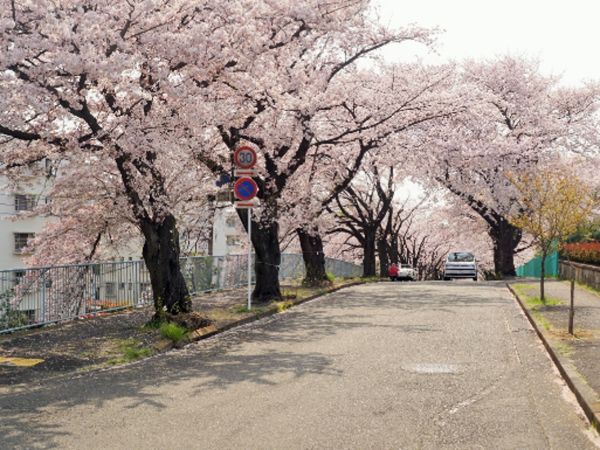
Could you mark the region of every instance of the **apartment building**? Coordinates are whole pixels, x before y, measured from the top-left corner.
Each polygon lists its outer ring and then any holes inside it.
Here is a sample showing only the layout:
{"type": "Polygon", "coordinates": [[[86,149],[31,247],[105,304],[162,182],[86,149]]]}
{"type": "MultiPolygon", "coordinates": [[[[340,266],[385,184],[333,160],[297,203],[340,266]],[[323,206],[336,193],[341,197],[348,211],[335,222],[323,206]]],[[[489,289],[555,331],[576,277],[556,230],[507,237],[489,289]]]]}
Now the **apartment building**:
{"type": "Polygon", "coordinates": [[[225,256],[245,253],[247,236],[245,231],[242,226],[240,220],[234,207],[230,205],[222,205],[215,209],[213,224],[212,239],[212,256],[225,256]]]}
{"type": "Polygon", "coordinates": [[[7,182],[0,177],[0,270],[25,267],[24,259],[26,255],[27,242],[43,229],[46,218],[37,216],[24,219],[15,218],[20,214],[33,210],[38,203],[48,201],[43,184],[38,184],[34,187],[25,187],[7,188],[7,182]]]}
{"type": "MultiPolygon", "coordinates": [[[[9,185],[8,180],[0,175],[0,270],[25,268],[26,247],[28,241],[41,231],[47,218],[38,216],[23,218],[18,216],[32,210],[41,202],[46,202],[50,201],[46,194],[49,190],[45,180],[40,179],[38,182],[20,186],[9,185]]],[[[227,191],[218,196],[213,221],[211,243],[208,250],[212,256],[225,256],[245,253],[247,236],[234,207],[232,206],[227,191]]],[[[120,251],[115,253],[115,258],[141,258],[141,251],[142,241],[131,243],[120,251]]]]}

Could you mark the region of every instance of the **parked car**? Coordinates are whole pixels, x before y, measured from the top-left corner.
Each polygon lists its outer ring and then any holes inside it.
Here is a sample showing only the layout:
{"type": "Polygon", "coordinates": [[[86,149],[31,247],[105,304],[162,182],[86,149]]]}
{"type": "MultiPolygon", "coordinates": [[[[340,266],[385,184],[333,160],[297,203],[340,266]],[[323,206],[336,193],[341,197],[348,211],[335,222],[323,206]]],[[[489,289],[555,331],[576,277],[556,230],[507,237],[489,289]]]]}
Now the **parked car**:
{"type": "Polygon", "coordinates": [[[403,280],[407,280],[414,281],[416,278],[415,272],[412,266],[408,264],[400,264],[400,266],[398,272],[398,279],[403,280]]]}
{"type": "Polygon", "coordinates": [[[390,281],[396,281],[398,278],[399,269],[397,265],[393,263],[388,267],[388,275],[390,279],[390,281]]]}
{"type": "Polygon", "coordinates": [[[402,280],[410,280],[415,281],[415,272],[411,265],[405,264],[397,264],[399,265],[393,263],[389,266],[388,271],[388,275],[391,281],[402,280]]]}
{"type": "Polygon", "coordinates": [[[444,280],[448,280],[460,278],[464,279],[469,278],[477,282],[477,271],[478,271],[476,258],[472,253],[463,251],[458,251],[456,252],[451,252],[447,258],[444,269],[444,280]]]}

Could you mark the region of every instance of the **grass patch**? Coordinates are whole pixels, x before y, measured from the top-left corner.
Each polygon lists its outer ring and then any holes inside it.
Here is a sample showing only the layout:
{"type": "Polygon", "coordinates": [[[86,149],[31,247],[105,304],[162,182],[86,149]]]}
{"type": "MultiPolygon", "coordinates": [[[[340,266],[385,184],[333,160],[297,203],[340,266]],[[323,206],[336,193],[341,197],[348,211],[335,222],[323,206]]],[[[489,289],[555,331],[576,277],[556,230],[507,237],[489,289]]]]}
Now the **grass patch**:
{"type": "Polygon", "coordinates": [[[563,303],[560,299],[552,297],[546,297],[545,303],[542,302],[540,297],[536,295],[532,295],[534,292],[537,293],[537,286],[532,284],[521,283],[511,284],[511,286],[523,302],[526,307],[530,311],[533,318],[537,323],[540,326],[547,331],[552,331],[552,324],[545,318],[540,310],[540,308],[547,306],[555,306],[563,303]]]}
{"type": "Polygon", "coordinates": [[[153,349],[146,347],[142,347],[140,342],[135,339],[126,339],[118,342],[118,348],[121,355],[109,360],[108,363],[112,365],[121,364],[134,361],[143,358],[153,355],[153,349]]]}
{"type": "Polygon", "coordinates": [[[160,325],[159,331],[161,336],[172,341],[173,343],[177,343],[181,341],[187,332],[185,328],[181,326],[171,322],[165,322],[160,325]]]}
{"type": "Polygon", "coordinates": [[[546,306],[554,306],[563,304],[564,302],[560,299],[553,297],[547,296],[544,303],[539,296],[525,296],[524,300],[527,306],[531,309],[537,309],[546,306]]]}
{"type": "Polygon", "coordinates": [[[129,361],[136,360],[141,358],[150,356],[152,353],[152,349],[148,348],[133,348],[129,347],[124,350],[124,355],[125,359],[129,361]]]}
{"type": "Polygon", "coordinates": [[[552,330],[552,326],[550,322],[542,315],[542,313],[536,310],[532,310],[531,313],[536,322],[543,327],[546,331],[550,331],[552,330]]]}
{"type": "Polygon", "coordinates": [[[245,314],[249,313],[253,311],[252,309],[248,309],[247,305],[241,305],[233,308],[234,313],[241,314],[245,314]]]}
{"type": "Polygon", "coordinates": [[[542,302],[539,295],[535,295],[538,291],[538,286],[536,285],[524,283],[516,283],[510,285],[527,307],[532,310],[547,306],[554,306],[564,304],[562,300],[556,297],[546,296],[545,302],[542,302]]]}
{"type": "Polygon", "coordinates": [[[516,284],[511,284],[511,286],[519,295],[523,294],[524,295],[528,295],[528,292],[530,292],[538,286],[536,285],[525,283],[514,283],[516,284]]]}

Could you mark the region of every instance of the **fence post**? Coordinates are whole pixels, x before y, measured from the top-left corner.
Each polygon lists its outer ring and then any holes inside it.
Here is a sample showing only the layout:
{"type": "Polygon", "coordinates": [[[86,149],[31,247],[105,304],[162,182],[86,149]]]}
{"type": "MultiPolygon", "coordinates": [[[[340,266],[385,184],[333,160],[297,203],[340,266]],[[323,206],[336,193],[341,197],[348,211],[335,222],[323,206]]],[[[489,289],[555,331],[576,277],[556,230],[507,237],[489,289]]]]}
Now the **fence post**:
{"type": "Polygon", "coordinates": [[[568,333],[572,335],[573,335],[574,309],[574,301],[575,283],[574,279],[571,279],[570,284],[570,308],[569,312],[568,333]]]}
{"type": "Polygon", "coordinates": [[[40,322],[44,322],[47,320],[46,315],[46,276],[45,272],[42,272],[42,283],[41,304],[41,318],[40,322]]]}

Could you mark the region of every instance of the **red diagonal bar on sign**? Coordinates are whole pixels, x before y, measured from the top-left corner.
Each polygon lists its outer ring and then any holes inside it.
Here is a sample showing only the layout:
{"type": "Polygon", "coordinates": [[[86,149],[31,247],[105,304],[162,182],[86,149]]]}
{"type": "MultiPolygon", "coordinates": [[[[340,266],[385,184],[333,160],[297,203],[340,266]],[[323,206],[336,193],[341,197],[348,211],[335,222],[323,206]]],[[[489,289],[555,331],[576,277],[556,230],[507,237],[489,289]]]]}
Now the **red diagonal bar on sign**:
{"type": "Polygon", "coordinates": [[[255,182],[250,178],[240,178],[235,182],[234,187],[234,192],[237,199],[245,201],[250,200],[255,197],[257,192],[258,188],[255,182]]]}

